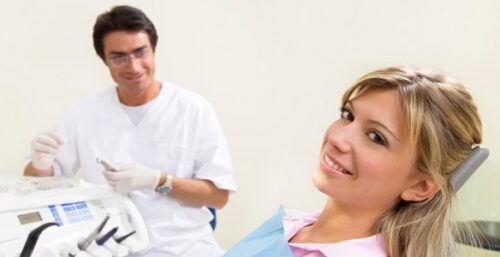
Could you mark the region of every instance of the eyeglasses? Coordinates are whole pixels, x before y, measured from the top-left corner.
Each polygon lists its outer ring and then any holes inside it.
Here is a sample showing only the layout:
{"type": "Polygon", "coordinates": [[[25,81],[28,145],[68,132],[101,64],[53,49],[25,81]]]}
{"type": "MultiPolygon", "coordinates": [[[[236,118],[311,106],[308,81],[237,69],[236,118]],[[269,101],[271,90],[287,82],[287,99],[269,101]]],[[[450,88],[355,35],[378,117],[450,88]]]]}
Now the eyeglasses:
{"type": "Polygon", "coordinates": [[[137,49],[132,52],[128,54],[124,53],[112,54],[112,56],[108,58],[108,61],[111,66],[116,67],[122,67],[126,65],[129,61],[129,56],[131,61],[133,61],[136,59],[141,60],[146,58],[149,57],[149,53],[150,53],[147,47],[144,47],[137,49]]]}

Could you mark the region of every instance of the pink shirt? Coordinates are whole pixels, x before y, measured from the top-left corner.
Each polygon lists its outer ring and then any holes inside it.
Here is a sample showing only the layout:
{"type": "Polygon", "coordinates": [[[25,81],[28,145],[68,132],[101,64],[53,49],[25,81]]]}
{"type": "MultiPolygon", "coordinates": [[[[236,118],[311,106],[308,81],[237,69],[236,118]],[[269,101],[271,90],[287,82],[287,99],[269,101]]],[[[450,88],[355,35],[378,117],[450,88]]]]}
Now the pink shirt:
{"type": "MultiPolygon", "coordinates": [[[[336,243],[289,243],[290,246],[295,257],[388,257],[380,234],[368,237],[344,241],[336,243]]],[[[320,212],[310,213],[304,213],[291,211],[287,211],[283,219],[284,232],[288,241],[299,232],[303,228],[313,223],[319,219],[320,212]]]]}

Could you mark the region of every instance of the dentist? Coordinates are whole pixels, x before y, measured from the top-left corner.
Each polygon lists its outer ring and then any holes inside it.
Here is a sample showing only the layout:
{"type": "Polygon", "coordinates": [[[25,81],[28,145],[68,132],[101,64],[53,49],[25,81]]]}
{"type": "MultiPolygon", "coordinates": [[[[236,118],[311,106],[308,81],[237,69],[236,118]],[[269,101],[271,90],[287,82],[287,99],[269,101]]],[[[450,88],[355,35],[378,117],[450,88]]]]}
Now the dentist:
{"type": "Polygon", "coordinates": [[[98,16],[94,28],[93,35],[94,49],[107,67],[116,85],[108,88],[97,94],[74,105],[67,111],[54,131],[41,134],[32,141],[31,160],[26,166],[24,174],[34,176],[73,176],[80,168],[86,180],[101,184],[108,183],[115,191],[128,193],[144,217],[150,236],[149,248],[134,256],[163,257],[178,257],[221,256],[222,252],[214,238],[209,222],[213,218],[207,207],[219,209],[226,205],[231,191],[237,190],[227,143],[216,115],[210,104],[199,95],[166,81],[160,81],[155,78],[155,53],[158,37],[154,25],[141,10],[128,6],[118,6],[98,16]],[[96,162],[97,156],[116,166],[117,171],[105,171],[96,162]]]}

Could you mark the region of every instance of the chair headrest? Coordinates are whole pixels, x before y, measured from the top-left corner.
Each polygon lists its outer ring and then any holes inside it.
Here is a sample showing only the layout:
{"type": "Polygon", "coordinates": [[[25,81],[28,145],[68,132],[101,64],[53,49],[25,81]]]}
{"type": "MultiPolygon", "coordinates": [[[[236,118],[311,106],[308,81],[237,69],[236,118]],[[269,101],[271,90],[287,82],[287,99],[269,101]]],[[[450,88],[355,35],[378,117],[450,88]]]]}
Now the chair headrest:
{"type": "Polygon", "coordinates": [[[469,178],[486,159],[489,155],[489,150],[482,146],[476,146],[462,163],[452,172],[452,176],[451,181],[453,187],[456,193],[469,178]]]}

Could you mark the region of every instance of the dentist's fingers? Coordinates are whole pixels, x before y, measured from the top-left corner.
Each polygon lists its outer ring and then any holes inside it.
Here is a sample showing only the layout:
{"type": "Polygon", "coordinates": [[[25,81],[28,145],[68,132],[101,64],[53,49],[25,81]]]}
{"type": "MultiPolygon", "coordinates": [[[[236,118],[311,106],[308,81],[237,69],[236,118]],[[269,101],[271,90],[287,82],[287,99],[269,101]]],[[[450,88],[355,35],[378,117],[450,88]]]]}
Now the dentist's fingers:
{"type": "Polygon", "coordinates": [[[60,146],[62,144],[66,141],[59,136],[51,132],[46,132],[39,135],[33,140],[32,145],[33,150],[43,153],[54,154],[60,146]]]}
{"type": "Polygon", "coordinates": [[[33,167],[40,170],[44,170],[50,168],[54,161],[57,152],[59,148],[65,141],[63,138],[52,132],[44,132],[35,137],[32,141],[31,146],[31,154],[33,167]]]}
{"type": "Polygon", "coordinates": [[[45,135],[55,141],[60,145],[65,143],[67,142],[66,139],[57,134],[53,132],[48,131],[50,132],[45,132],[45,135]]]}

